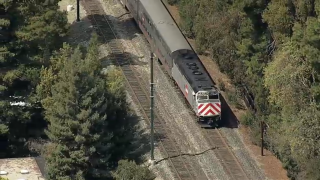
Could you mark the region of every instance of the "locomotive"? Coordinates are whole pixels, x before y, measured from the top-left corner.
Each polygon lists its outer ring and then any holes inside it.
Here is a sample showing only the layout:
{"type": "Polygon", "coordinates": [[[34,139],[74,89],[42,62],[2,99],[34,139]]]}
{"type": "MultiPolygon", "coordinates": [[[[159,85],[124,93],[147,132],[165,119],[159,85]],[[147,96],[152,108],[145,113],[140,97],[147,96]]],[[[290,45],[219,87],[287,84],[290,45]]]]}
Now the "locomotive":
{"type": "Polygon", "coordinates": [[[150,44],[152,51],[171,77],[176,83],[191,107],[198,117],[198,123],[203,127],[213,127],[217,125],[221,122],[221,108],[220,93],[214,85],[214,83],[197,55],[187,41],[164,5],[161,0],[120,0],[123,5],[131,14],[150,44]]]}

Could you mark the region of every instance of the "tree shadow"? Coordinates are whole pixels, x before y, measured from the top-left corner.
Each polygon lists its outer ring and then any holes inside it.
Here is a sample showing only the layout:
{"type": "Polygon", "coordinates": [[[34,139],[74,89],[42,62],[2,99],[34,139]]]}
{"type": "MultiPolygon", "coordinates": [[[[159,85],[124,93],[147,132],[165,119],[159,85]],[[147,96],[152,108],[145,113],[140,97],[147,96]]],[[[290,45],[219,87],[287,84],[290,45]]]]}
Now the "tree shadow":
{"type": "MultiPolygon", "coordinates": [[[[102,44],[106,44],[115,39],[120,39],[131,40],[137,36],[142,33],[135,22],[133,18],[131,17],[129,11],[117,17],[110,15],[106,14],[105,12],[101,7],[98,13],[91,14],[81,18],[80,22],[73,22],[70,27],[70,32],[77,35],[71,40],[70,44],[76,45],[80,43],[73,43],[76,42],[84,43],[89,40],[92,33],[94,30],[99,36],[99,40],[102,44]],[[121,36],[121,37],[116,33],[120,31],[122,35],[125,34],[125,37],[121,36]]],[[[81,2],[86,12],[90,12],[89,8],[81,2]]],[[[94,3],[99,3],[98,6],[103,7],[98,1],[94,3]]]]}
{"type": "Polygon", "coordinates": [[[67,41],[72,47],[75,47],[79,45],[83,45],[86,46],[86,44],[90,41],[91,35],[95,30],[93,26],[92,26],[87,18],[82,18],[81,21],[77,22],[76,21],[71,24],[70,27],[69,31],[67,35],[68,36],[67,41]]]}
{"type": "MultiPolygon", "coordinates": [[[[131,149],[132,149],[130,154],[129,159],[133,159],[139,164],[146,162],[146,157],[141,155],[145,155],[151,151],[151,136],[150,132],[149,134],[146,132],[150,130],[150,125],[148,125],[147,128],[141,129],[140,127],[140,129],[136,127],[135,130],[134,136],[135,138],[132,145],[133,145],[131,149]]],[[[162,133],[156,132],[154,132],[154,148],[160,148],[161,150],[161,143],[164,139],[168,138],[168,136],[162,133]]],[[[132,115],[134,127],[135,126],[139,123],[139,121],[144,120],[139,117],[135,115],[133,117],[132,115]]]]}
{"type": "Polygon", "coordinates": [[[119,39],[131,40],[136,37],[137,37],[137,34],[141,34],[141,32],[135,23],[133,19],[134,18],[129,18],[122,20],[117,17],[115,17],[111,15],[100,15],[96,14],[94,15],[89,15],[85,17],[87,19],[92,23],[93,27],[99,36],[100,36],[103,43],[107,43],[116,38],[119,39]],[[117,32],[121,32],[121,34],[125,34],[125,37],[119,35],[117,32]]]}
{"type": "Polygon", "coordinates": [[[130,133],[132,138],[131,145],[129,152],[126,158],[135,160],[136,162],[141,163],[146,159],[143,159],[143,155],[150,151],[150,137],[147,133],[147,132],[146,128],[142,128],[141,125],[141,123],[142,119],[133,113],[128,117],[127,121],[128,122],[127,126],[129,127],[132,127],[130,131],[127,133],[130,133]]]}
{"type": "Polygon", "coordinates": [[[126,29],[127,34],[126,32],[126,34],[128,37],[128,39],[132,39],[138,36],[138,35],[142,35],[143,34],[138,25],[134,19],[134,18],[130,16],[130,17],[127,18],[122,20],[120,19],[118,24],[125,29],[126,29]]]}
{"type": "Polygon", "coordinates": [[[105,67],[112,64],[116,66],[135,65],[143,66],[148,64],[148,62],[145,62],[141,60],[144,57],[139,57],[133,54],[128,52],[126,52],[119,54],[115,53],[111,53],[104,57],[99,60],[102,62],[103,67],[105,67]]]}

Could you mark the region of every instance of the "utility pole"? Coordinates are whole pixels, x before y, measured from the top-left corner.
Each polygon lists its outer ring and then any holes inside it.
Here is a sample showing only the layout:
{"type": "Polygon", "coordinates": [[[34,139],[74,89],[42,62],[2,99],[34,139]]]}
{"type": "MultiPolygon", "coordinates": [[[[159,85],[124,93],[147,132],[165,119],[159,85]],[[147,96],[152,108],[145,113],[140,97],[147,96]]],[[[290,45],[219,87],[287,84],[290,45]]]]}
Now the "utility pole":
{"type": "Polygon", "coordinates": [[[264,121],[261,121],[260,125],[261,123],[261,156],[264,156],[263,150],[264,142],[264,121]]]}
{"type": "Polygon", "coordinates": [[[81,0],[77,0],[77,17],[76,21],[79,22],[80,20],[80,4],[79,6],[80,2],[79,1],[81,0]]]}
{"type": "Polygon", "coordinates": [[[154,107],[154,86],[153,71],[153,67],[154,59],[152,51],[150,54],[150,71],[151,75],[150,76],[151,80],[150,85],[150,100],[151,98],[150,111],[151,127],[151,162],[153,162],[154,158],[154,111],[153,113],[154,107]]]}

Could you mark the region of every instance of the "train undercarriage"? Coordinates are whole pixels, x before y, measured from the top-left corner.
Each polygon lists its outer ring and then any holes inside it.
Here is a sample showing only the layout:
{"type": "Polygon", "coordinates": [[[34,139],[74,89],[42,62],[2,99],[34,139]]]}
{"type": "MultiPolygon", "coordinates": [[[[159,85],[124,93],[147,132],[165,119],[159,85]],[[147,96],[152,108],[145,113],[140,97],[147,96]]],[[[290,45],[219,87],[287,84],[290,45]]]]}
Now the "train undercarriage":
{"type": "Polygon", "coordinates": [[[197,120],[198,124],[202,127],[200,128],[218,128],[221,124],[221,116],[217,116],[213,117],[198,117],[198,122],[197,120]]]}

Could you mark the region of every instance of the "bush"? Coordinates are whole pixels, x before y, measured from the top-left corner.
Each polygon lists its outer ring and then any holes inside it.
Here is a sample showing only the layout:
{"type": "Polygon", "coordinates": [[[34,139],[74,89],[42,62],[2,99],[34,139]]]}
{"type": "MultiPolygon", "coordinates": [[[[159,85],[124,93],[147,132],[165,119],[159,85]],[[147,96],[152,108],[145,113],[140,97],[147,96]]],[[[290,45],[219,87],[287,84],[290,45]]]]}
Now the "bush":
{"type": "Polygon", "coordinates": [[[241,123],[245,125],[246,126],[252,126],[254,124],[255,120],[256,116],[255,118],[254,112],[253,112],[249,110],[247,112],[240,117],[241,123]]]}
{"type": "Polygon", "coordinates": [[[122,160],[121,159],[118,163],[118,167],[117,167],[116,171],[112,172],[112,176],[117,180],[151,180],[155,179],[155,175],[146,167],[137,165],[134,161],[122,160]]]}
{"type": "Polygon", "coordinates": [[[226,93],[227,97],[226,97],[230,104],[234,105],[235,108],[240,109],[245,109],[245,107],[241,101],[240,97],[240,93],[236,92],[227,91],[226,93]]]}
{"type": "Polygon", "coordinates": [[[223,79],[218,79],[218,87],[219,87],[221,91],[225,91],[226,89],[226,87],[223,81],[221,80],[223,79]]]}
{"type": "Polygon", "coordinates": [[[167,0],[168,4],[173,5],[177,3],[179,1],[177,0],[167,0]]]}

